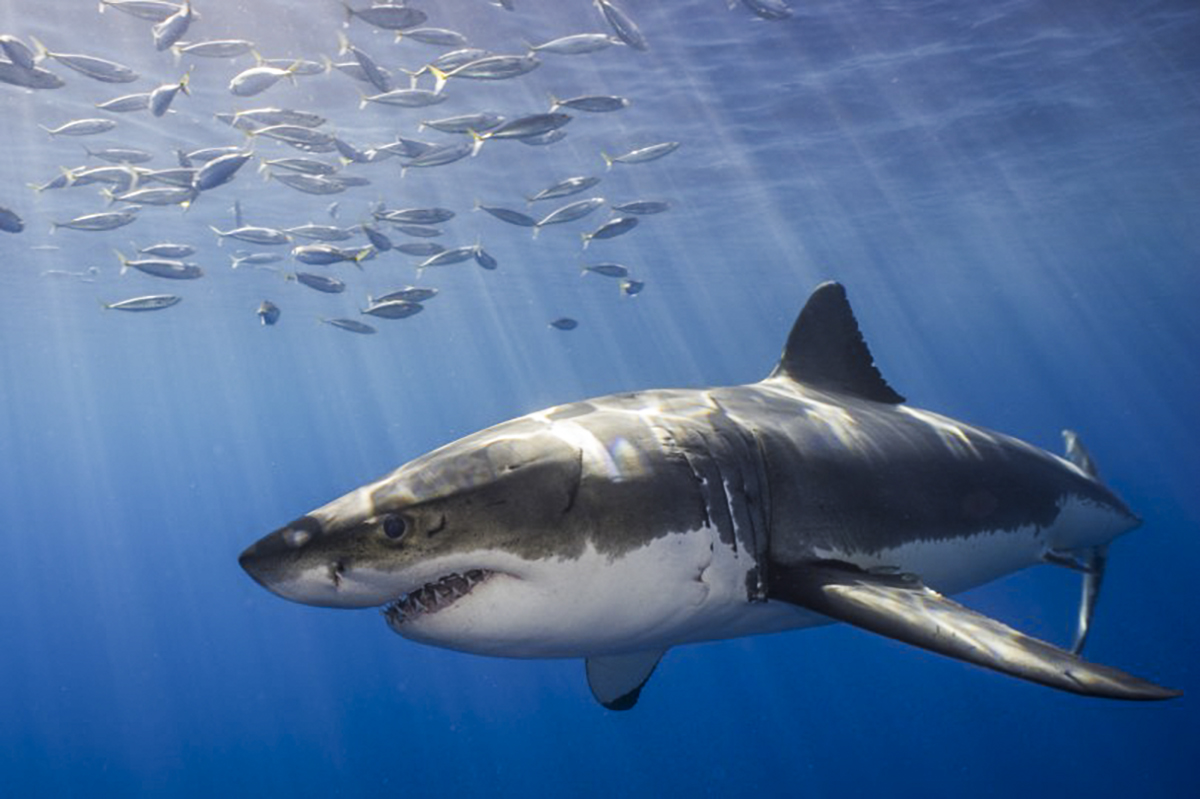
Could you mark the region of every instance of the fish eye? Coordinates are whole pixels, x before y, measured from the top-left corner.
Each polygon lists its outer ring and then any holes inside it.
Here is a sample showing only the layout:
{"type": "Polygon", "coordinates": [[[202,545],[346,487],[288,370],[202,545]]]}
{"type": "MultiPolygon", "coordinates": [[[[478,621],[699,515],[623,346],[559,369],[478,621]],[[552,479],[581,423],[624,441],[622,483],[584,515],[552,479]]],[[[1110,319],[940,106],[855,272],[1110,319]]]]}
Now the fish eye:
{"type": "Polygon", "coordinates": [[[404,518],[398,515],[388,515],[383,520],[383,533],[390,539],[395,540],[399,540],[405,535],[407,527],[404,518]]]}

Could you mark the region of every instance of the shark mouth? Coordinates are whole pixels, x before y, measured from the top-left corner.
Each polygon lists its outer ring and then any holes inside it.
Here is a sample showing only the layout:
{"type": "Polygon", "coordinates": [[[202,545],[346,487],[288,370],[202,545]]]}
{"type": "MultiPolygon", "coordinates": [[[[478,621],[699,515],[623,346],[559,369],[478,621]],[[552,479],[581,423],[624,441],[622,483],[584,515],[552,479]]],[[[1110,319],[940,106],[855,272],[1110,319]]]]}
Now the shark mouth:
{"type": "Polygon", "coordinates": [[[453,573],[405,594],[386,606],[383,612],[389,626],[396,629],[401,625],[422,616],[443,610],[471,592],[475,587],[494,576],[495,572],[482,569],[473,569],[462,574],[453,573]]]}

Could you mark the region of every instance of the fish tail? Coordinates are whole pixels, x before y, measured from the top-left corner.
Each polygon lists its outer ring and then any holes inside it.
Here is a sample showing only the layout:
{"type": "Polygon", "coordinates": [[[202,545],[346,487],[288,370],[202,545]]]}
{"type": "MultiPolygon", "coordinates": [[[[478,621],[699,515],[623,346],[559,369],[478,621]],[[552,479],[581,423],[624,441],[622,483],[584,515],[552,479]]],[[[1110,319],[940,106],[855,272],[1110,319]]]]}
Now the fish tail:
{"type": "Polygon", "coordinates": [[[472,129],[467,130],[473,139],[471,156],[476,157],[484,141],[485,137],[477,133],[472,129]]]}
{"type": "Polygon", "coordinates": [[[330,74],[334,68],[334,62],[330,59],[328,55],[322,53],[321,59],[324,64],[324,74],[330,74]]]}
{"type": "Polygon", "coordinates": [[[590,242],[592,235],[586,232],[580,234],[582,239],[583,249],[586,250],[590,242]]]}
{"type": "Polygon", "coordinates": [[[181,78],[179,82],[179,88],[185,95],[190,96],[190,90],[187,88],[190,80],[190,75],[194,67],[190,67],[181,78]]]}
{"type": "Polygon", "coordinates": [[[551,113],[561,106],[560,98],[559,98],[552,92],[547,92],[548,97],[550,101],[551,105],[549,109],[551,113]]]}
{"type": "Polygon", "coordinates": [[[30,36],[30,41],[33,43],[35,51],[34,58],[35,64],[42,61],[49,56],[49,52],[45,45],[35,36],[30,36]]]}
{"type": "Polygon", "coordinates": [[[600,154],[606,165],[606,171],[611,169],[614,162],[612,157],[602,150],[600,154]]]}
{"type": "Polygon", "coordinates": [[[113,251],[119,260],[121,265],[119,275],[124,276],[128,270],[128,260],[121,251],[114,249],[113,251]]]}
{"type": "Polygon", "coordinates": [[[215,226],[209,225],[209,228],[219,237],[218,242],[218,246],[223,246],[224,237],[227,235],[221,231],[217,228],[215,226]]]}
{"type": "Polygon", "coordinates": [[[44,130],[53,138],[56,134],[55,130],[51,128],[41,124],[39,124],[38,127],[44,130]]]}
{"type": "Polygon", "coordinates": [[[435,83],[434,94],[439,93],[444,86],[449,74],[430,64],[423,68],[424,71],[428,71],[435,76],[435,83]]]}
{"type": "Polygon", "coordinates": [[[341,31],[337,31],[338,47],[338,55],[342,56],[349,52],[352,46],[347,36],[341,31]]]}

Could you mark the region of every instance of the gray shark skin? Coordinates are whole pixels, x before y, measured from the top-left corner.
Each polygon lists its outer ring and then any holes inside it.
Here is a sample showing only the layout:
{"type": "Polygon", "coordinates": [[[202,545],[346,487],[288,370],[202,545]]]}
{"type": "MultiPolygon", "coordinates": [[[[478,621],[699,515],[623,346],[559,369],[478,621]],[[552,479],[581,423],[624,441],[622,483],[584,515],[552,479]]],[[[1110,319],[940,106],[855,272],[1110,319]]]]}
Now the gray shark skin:
{"type": "Polygon", "coordinates": [[[877,371],[841,285],[827,282],[815,290],[797,319],[777,368],[760,383],[702,390],[668,389],[618,394],[546,409],[485,429],[427,454],[267,535],[241,553],[241,566],[266,589],[299,603],[342,608],[383,607],[388,627],[410,640],[477,654],[525,658],[586,658],[588,681],[597,700],[613,710],[632,707],[662,655],[670,646],[843,622],[1014,676],[1078,694],[1127,699],[1164,699],[1178,693],[1024,635],[945,597],[1044,561],[1076,568],[1087,575],[1076,650],[1089,627],[1109,543],[1141,522],[1098,478],[1080,443],[1069,437],[1071,462],[1021,441],[907,405],[877,371]]]}

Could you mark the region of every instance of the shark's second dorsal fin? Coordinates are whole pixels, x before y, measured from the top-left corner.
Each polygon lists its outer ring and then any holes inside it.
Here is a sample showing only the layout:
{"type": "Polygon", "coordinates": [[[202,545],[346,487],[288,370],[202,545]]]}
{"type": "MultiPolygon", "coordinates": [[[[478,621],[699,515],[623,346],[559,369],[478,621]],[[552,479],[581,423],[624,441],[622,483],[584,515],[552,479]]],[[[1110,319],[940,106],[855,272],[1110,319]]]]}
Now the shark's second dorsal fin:
{"type": "Polygon", "coordinates": [[[816,288],[801,311],[790,333],[781,358],[770,378],[785,377],[815,388],[846,394],[881,403],[896,404],[904,402],[904,398],[890,387],[877,369],[856,321],[842,285],[835,282],[826,282],[816,288]]]}

